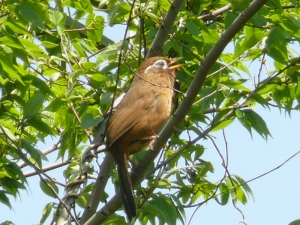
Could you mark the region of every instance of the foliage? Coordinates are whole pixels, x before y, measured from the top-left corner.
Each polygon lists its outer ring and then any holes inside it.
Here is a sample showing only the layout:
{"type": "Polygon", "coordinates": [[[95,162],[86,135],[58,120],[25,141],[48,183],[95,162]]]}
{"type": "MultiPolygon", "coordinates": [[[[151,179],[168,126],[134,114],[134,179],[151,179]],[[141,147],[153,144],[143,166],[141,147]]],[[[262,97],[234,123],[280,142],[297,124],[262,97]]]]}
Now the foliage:
{"type": "MultiPolygon", "coordinates": [[[[12,208],[9,196],[17,197],[19,190],[27,188],[26,176],[23,172],[22,167],[31,167],[40,178],[41,189],[56,200],[56,204],[50,203],[46,205],[40,222],[44,223],[51,213],[55,213],[54,222],[77,221],[79,212],[87,209],[87,204],[97,200],[90,197],[95,184],[88,177],[97,176],[99,169],[95,160],[96,154],[105,154],[95,150],[101,140],[98,129],[104,126],[112,103],[128,86],[133,74],[148,53],[159,30],[171,8],[171,2],[166,0],[152,1],[124,1],[52,0],[35,1],[7,0],[1,3],[0,62],[0,87],[2,92],[0,103],[0,202],[12,208]],[[45,167],[48,151],[44,152],[38,147],[41,142],[45,142],[68,167],[63,171],[57,167],[50,168],[65,176],[65,193],[76,195],[70,204],[58,191],[58,184],[48,176],[45,167]],[[105,28],[109,26],[118,29],[119,24],[127,32],[122,42],[109,39],[124,34],[105,34],[105,28]],[[75,211],[70,211],[67,205],[72,205],[76,198],[75,211]],[[63,210],[67,210],[68,218],[62,216],[63,210]]],[[[292,46],[299,44],[300,15],[297,1],[268,0],[226,44],[230,47],[218,55],[191,107],[161,152],[161,157],[147,169],[146,181],[136,187],[136,199],[139,211],[140,224],[155,223],[166,224],[185,223],[185,207],[199,206],[212,199],[225,206],[230,199],[246,204],[248,195],[253,195],[249,186],[241,177],[230,175],[224,158],[225,176],[217,182],[210,181],[207,176],[215,170],[213,164],[200,159],[206,148],[197,142],[202,138],[209,138],[211,132],[224,129],[236,120],[251,133],[256,132],[263,138],[267,139],[270,133],[264,120],[255,110],[258,105],[265,107],[274,106],[289,113],[293,110],[299,110],[300,93],[299,56],[292,46]],[[266,61],[272,59],[274,63],[271,70],[267,68],[266,61]],[[251,74],[249,66],[255,65],[258,74],[251,74]]],[[[174,99],[174,111],[185,98],[199,67],[226,31],[235,25],[235,21],[252,1],[209,1],[189,0],[183,2],[174,23],[168,31],[161,53],[168,57],[183,57],[184,66],[177,74],[177,93],[174,99]]],[[[124,217],[114,214],[107,219],[106,223],[125,223],[124,217]]],[[[104,207],[110,193],[102,193],[98,199],[104,207]]],[[[117,189],[116,172],[112,171],[111,177],[117,189]]],[[[146,152],[133,156],[137,162],[146,152]]]]}

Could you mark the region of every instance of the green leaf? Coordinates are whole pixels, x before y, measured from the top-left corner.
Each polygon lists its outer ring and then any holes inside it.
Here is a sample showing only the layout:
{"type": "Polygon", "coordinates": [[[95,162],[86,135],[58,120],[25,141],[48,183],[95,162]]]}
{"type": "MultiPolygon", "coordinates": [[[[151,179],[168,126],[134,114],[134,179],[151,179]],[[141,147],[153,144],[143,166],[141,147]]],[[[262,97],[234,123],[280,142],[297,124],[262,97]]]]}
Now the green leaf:
{"type": "Polygon", "coordinates": [[[9,177],[10,175],[10,177],[15,179],[19,181],[22,181],[22,183],[26,183],[26,179],[22,171],[18,166],[16,163],[10,162],[8,159],[5,165],[2,165],[2,167],[7,173],[9,177]]]}
{"type": "Polygon", "coordinates": [[[37,114],[41,109],[43,105],[44,100],[45,102],[45,97],[42,93],[38,92],[33,96],[33,97],[28,100],[24,107],[24,117],[27,118],[31,118],[37,115],[37,114]]]}
{"type": "Polygon", "coordinates": [[[300,36],[299,32],[298,32],[300,28],[300,24],[299,20],[294,17],[298,17],[297,16],[292,14],[292,15],[287,16],[282,18],[282,26],[286,32],[287,32],[292,36],[296,36],[294,37],[300,38],[300,36]]]}
{"type": "Polygon", "coordinates": [[[246,118],[241,110],[237,109],[235,112],[236,117],[237,117],[243,126],[248,130],[252,137],[251,123],[250,125],[250,123],[246,118]]]}
{"type": "MultiPolygon", "coordinates": [[[[166,223],[165,216],[162,210],[155,205],[156,204],[149,203],[143,207],[142,214],[143,215],[142,217],[145,225],[149,221],[155,222],[155,218],[158,218],[159,222],[159,224],[164,224],[166,223]]],[[[153,224],[152,222],[151,224],[153,224]]]]}
{"type": "Polygon", "coordinates": [[[288,224],[291,225],[300,225],[300,219],[296,220],[295,220],[288,224]]]}
{"type": "Polygon", "coordinates": [[[0,223],[0,225],[16,225],[12,222],[10,221],[7,221],[0,223]]]}
{"type": "Polygon", "coordinates": [[[244,83],[248,80],[245,79],[241,79],[237,80],[227,80],[222,82],[222,84],[227,86],[231,88],[233,88],[237,90],[243,90],[241,91],[252,92],[249,89],[242,85],[244,83]]]}
{"type": "Polygon", "coordinates": [[[194,153],[194,155],[193,159],[195,160],[199,159],[204,152],[204,147],[202,145],[198,144],[194,144],[190,146],[189,147],[189,148],[182,152],[181,155],[182,156],[186,159],[190,161],[192,161],[192,158],[191,158],[193,155],[194,153]]]}
{"type": "Polygon", "coordinates": [[[101,94],[100,104],[106,104],[111,103],[112,97],[113,97],[112,94],[113,93],[108,92],[104,93],[102,96],[101,94]]]}
{"type": "Polygon", "coordinates": [[[200,33],[199,28],[195,23],[192,22],[194,21],[186,21],[186,22],[185,26],[187,30],[188,30],[190,34],[197,36],[199,36],[200,33]]]}
{"type": "Polygon", "coordinates": [[[81,128],[86,129],[90,128],[99,124],[103,119],[103,117],[98,117],[94,118],[94,116],[92,114],[88,113],[84,115],[81,121],[81,128]]]}
{"type": "Polygon", "coordinates": [[[15,34],[22,34],[30,36],[31,34],[27,29],[15,20],[13,18],[9,17],[9,19],[8,17],[5,23],[5,27],[10,27],[10,28],[13,32],[15,34]]]}
{"type": "Polygon", "coordinates": [[[211,132],[213,132],[223,129],[232,123],[234,120],[233,118],[229,119],[228,119],[220,123],[211,130],[211,132]]]}
{"type": "Polygon", "coordinates": [[[97,73],[90,76],[90,81],[93,86],[93,87],[98,88],[96,87],[100,87],[102,86],[104,81],[106,80],[106,76],[102,75],[104,74],[97,73]]]}
{"type": "Polygon", "coordinates": [[[56,198],[57,195],[59,190],[58,189],[58,188],[55,183],[51,180],[45,179],[41,180],[40,181],[40,186],[42,191],[47,195],[51,197],[56,198]]]}
{"type": "Polygon", "coordinates": [[[27,123],[39,131],[45,134],[51,134],[51,135],[55,133],[55,131],[50,127],[48,123],[46,123],[39,118],[37,117],[32,117],[27,120],[27,123]]]}
{"type": "Polygon", "coordinates": [[[192,203],[195,203],[202,195],[204,199],[207,199],[211,197],[215,191],[216,187],[216,185],[210,182],[209,181],[202,178],[195,184],[193,189],[194,195],[192,197],[192,203]]]}
{"type": "Polygon", "coordinates": [[[95,42],[101,42],[103,34],[104,24],[104,18],[101,16],[97,16],[93,14],[89,14],[89,15],[86,21],[86,27],[91,29],[87,30],[87,35],[89,39],[95,42]]]}
{"type": "Polygon", "coordinates": [[[17,129],[16,129],[15,125],[10,122],[4,120],[0,120],[0,125],[8,129],[9,133],[11,134],[10,136],[11,138],[15,136],[16,134],[20,134],[20,131],[17,129]]]}
{"type": "Polygon", "coordinates": [[[245,37],[243,38],[236,44],[234,54],[234,58],[236,58],[240,56],[250,49],[251,48],[258,43],[263,39],[264,35],[261,29],[256,28],[252,27],[247,27],[247,25],[244,29],[244,34],[246,35],[242,37],[245,37]]]}
{"type": "Polygon", "coordinates": [[[1,185],[1,187],[9,193],[14,196],[18,193],[18,189],[25,189],[25,186],[17,180],[13,178],[7,177],[3,177],[0,179],[1,185]]]}
{"type": "Polygon", "coordinates": [[[53,112],[57,112],[60,108],[65,102],[61,100],[63,99],[60,98],[57,98],[53,99],[50,103],[45,109],[46,111],[53,112]]]}
{"type": "Polygon", "coordinates": [[[221,183],[219,187],[221,199],[221,205],[226,205],[228,203],[229,199],[229,190],[226,184],[222,183],[221,183]]]}
{"type": "Polygon", "coordinates": [[[170,1],[166,0],[159,0],[157,1],[156,1],[158,5],[158,6],[160,9],[161,10],[165,10],[165,11],[169,10],[171,2],[170,4],[170,1]]]}
{"type": "Polygon", "coordinates": [[[170,191],[171,187],[171,183],[169,179],[161,179],[156,183],[156,187],[163,189],[169,189],[170,191]]]}
{"type": "Polygon", "coordinates": [[[284,31],[279,26],[275,26],[270,32],[266,42],[266,48],[268,55],[272,57],[272,58],[280,63],[284,64],[286,63],[288,59],[287,48],[287,40],[284,34],[284,31]]]}
{"type": "Polygon", "coordinates": [[[128,3],[122,2],[118,2],[112,6],[108,13],[107,19],[108,23],[109,26],[113,26],[113,24],[114,24],[125,22],[123,21],[127,19],[126,13],[127,15],[130,11],[131,7],[128,3]]]}
{"type": "Polygon", "coordinates": [[[234,197],[232,198],[235,198],[242,203],[245,204],[247,203],[247,198],[245,194],[241,188],[237,187],[235,189],[235,194],[233,195],[234,197]]]}
{"type": "Polygon", "coordinates": [[[78,205],[79,206],[84,209],[87,205],[89,197],[91,196],[86,193],[84,194],[82,194],[76,198],[76,202],[78,205]]]}
{"type": "MultiPolygon", "coordinates": [[[[273,94],[273,99],[277,104],[278,107],[281,108],[283,104],[288,112],[290,112],[292,107],[293,102],[293,98],[291,92],[291,90],[289,86],[285,84],[280,84],[282,85],[276,85],[272,92],[273,94]]],[[[281,82],[280,79],[279,82],[281,82]]]]}
{"type": "Polygon", "coordinates": [[[6,195],[7,192],[5,191],[0,190],[0,202],[7,206],[11,209],[12,209],[12,207],[10,203],[9,199],[6,195]]]}
{"type": "MultiPolygon", "coordinates": [[[[93,69],[97,67],[97,64],[92,62],[84,62],[82,63],[81,64],[81,65],[83,69],[88,70],[93,69]]],[[[76,69],[78,69],[77,67],[76,69]]]]}
{"type": "Polygon", "coordinates": [[[31,23],[35,26],[43,30],[47,30],[46,25],[45,27],[44,22],[47,22],[47,18],[45,13],[42,9],[41,4],[33,4],[32,2],[28,1],[22,1],[20,4],[15,7],[15,11],[16,13],[19,17],[21,19],[25,22],[27,23],[31,23]]]}
{"type": "Polygon", "coordinates": [[[177,210],[181,213],[179,214],[181,214],[179,218],[183,225],[184,223],[184,221],[185,217],[186,217],[184,208],[181,202],[177,196],[171,195],[172,200],[175,202],[177,210]]]}
{"type": "Polygon", "coordinates": [[[34,56],[37,57],[45,58],[49,58],[48,54],[46,53],[40,48],[32,41],[27,39],[19,39],[22,44],[27,51],[33,51],[30,53],[34,53],[34,56]]]}
{"type": "Polygon", "coordinates": [[[46,205],[43,210],[42,215],[42,217],[40,221],[40,224],[44,224],[45,222],[48,218],[51,212],[54,207],[54,203],[51,202],[47,204],[46,205]]]}
{"type": "Polygon", "coordinates": [[[108,219],[106,219],[103,223],[103,225],[111,225],[115,224],[122,225],[128,225],[128,224],[123,217],[120,216],[116,214],[114,214],[110,216],[109,215],[108,219]]]}
{"type": "Polygon", "coordinates": [[[254,200],[254,196],[252,191],[246,182],[240,177],[236,175],[234,176],[243,189],[245,190],[248,195],[249,193],[254,200]]]}
{"type": "MultiPolygon", "coordinates": [[[[50,88],[48,83],[35,76],[30,75],[26,75],[22,77],[24,82],[29,84],[33,86],[44,94],[48,94],[54,97],[55,96],[51,89],[50,88]]],[[[41,95],[40,98],[42,97],[41,95]]]]}
{"type": "Polygon", "coordinates": [[[24,85],[22,79],[18,73],[18,72],[15,67],[15,66],[11,60],[11,58],[5,51],[0,48],[0,71],[2,70],[6,72],[5,74],[1,74],[9,78],[9,79],[13,81],[17,80],[18,81],[22,84],[24,85]]]}
{"type": "Polygon", "coordinates": [[[189,201],[192,190],[190,187],[186,186],[182,186],[178,194],[178,198],[182,198],[181,199],[183,203],[187,203],[189,201]]]}
{"type": "Polygon", "coordinates": [[[212,29],[208,30],[207,29],[207,33],[205,30],[201,30],[202,35],[204,39],[204,42],[208,44],[214,44],[218,42],[216,41],[218,41],[220,37],[219,38],[219,33],[215,30],[210,30],[212,29]]]}
{"type": "Polygon", "coordinates": [[[59,44],[50,42],[48,41],[43,41],[41,44],[46,48],[54,48],[59,46],[59,44]]]}
{"type": "Polygon", "coordinates": [[[251,98],[249,101],[249,104],[247,104],[251,106],[252,104],[252,100],[256,102],[262,106],[265,107],[266,105],[269,109],[268,101],[259,94],[257,93],[252,93],[251,98]]]}
{"type": "MultiPolygon", "coordinates": [[[[216,97],[217,93],[216,94],[216,89],[211,87],[204,87],[200,92],[201,99],[199,103],[199,109],[202,113],[203,112],[208,109],[213,102],[216,97]]],[[[195,103],[194,106],[192,107],[195,107],[195,103]]]]}
{"type": "MultiPolygon", "coordinates": [[[[11,47],[19,49],[23,48],[22,47],[22,45],[19,40],[17,36],[16,35],[15,31],[11,29],[12,28],[6,25],[5,25],[3,30],[2,28],[1,32],[2,32],[4,36],[0,38],[0,43],[5,43],[5,46],[1,46],[5,49],[5,47],[11,47]]],[[[8,53],[9,53],[9,51],[5,51],[8,53]]]]}
{"type": "Polygon", "coordinates": [[[225,15],[225,19],[224,24],[226,29],[231,26],[233,22],[238,16],[238,14],[229,10],[225,15]]]}
{"type": "Polygon", "coordinates": [[[23,139],[21,140],[22,146],[27,152],[28,152],[31,157],[30,159],[32,162],[34,164],[40,168],[42,168],[42,160],[47,160],[46,156],[40,151],[32,146],[32,144],[29,140],[23,139]]]}
{"type": "Polygon", "coordinates": [[[214,173],[212,172],[214,172],[214,168],[212,164],[212,163],[202,160],[201,161],[201,166],[199,167],[197,175],[199,178],[204,177],[206,176],[208,172],[214,173]]]}
{"type": "Polygon", "coordinates": [[[271,136],[266,124],[264,120],[256,113],[252,110],[250,109],[247,109],[243,110],[236,110],[235,112],[237,117],[242,124],[250,133],[252,136],[251,130],[253,129],[264,138],[267,139],[268,136],[271,136]]]}
{"type": "Polygon", "coordinates": [[[64,17],[64,16],[61,12],[54,10],[50,10],[49,13],[49,18],[52,23],[56,26],[60,25],[64,17]]]}
{"type": "Polygon", "coordinates": [[[65,154],[67,149],[69,149],[69,155],[73,155],[76,149],[76,144],[75,146],[76,140],[76,135],[75,130],[69,129],[65,132],[64,132],[62,136],[61,147],[59,150],[59,156],[63,157],[65,154]]]}
{"type": "Polygon", "coordinates": [[[230,194],[232,197],[232,198],[237,200],[244,204],[247,203],[247,198],[243,191],[239,186],[238,182],[232,177],[227,177],[225,180],[226,183],[228,187],[229,190],[230,188],[230,194]]]}

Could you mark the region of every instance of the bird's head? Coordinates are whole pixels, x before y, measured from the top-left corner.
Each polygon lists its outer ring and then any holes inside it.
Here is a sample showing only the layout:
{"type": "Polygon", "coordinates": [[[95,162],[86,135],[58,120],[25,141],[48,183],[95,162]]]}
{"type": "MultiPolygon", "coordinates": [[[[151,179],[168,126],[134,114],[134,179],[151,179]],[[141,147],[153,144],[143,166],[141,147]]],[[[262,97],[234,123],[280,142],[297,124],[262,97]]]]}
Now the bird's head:
{"type": "Polygon", "coordinates": [[[175,58],[171,59],[163,57],[153,57],[144,61],[139,68],[138,73],[140,75],[150,73],[167,73],[169,74],[178,69],[183,65],[181,64],[175,64],[182,58],[175,58]]]}

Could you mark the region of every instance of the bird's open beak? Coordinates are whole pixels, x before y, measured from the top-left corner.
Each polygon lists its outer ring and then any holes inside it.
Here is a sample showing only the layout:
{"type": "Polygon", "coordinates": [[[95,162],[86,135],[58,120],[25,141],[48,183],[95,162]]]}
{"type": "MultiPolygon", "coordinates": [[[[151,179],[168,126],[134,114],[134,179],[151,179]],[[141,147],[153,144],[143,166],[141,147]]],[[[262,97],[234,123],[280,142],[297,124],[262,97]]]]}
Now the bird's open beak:
{"type": "Polygon", "coordinates": [[[182,64],[176,64],[178,61],[182,59],[182,57],[178,57],[176,58],[170,59],[170,63],[168,64],[169,68],[169,69],[174,70],[178,69],[182,66],[184,65],[182,64]]]}

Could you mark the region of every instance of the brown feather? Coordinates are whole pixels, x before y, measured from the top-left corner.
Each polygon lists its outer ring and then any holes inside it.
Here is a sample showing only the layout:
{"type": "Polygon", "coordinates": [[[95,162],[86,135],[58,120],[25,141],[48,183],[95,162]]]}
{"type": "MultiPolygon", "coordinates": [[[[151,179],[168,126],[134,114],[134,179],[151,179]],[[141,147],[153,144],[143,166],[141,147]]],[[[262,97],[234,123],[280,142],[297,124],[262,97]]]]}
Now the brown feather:
{"type": "Polygon", "coordinates": [[[107,135],[107,149],[112,155],[117,165],[123,201],[126,213],[130,221],[136,216],[136,208],[132,191],[132,188],[127,169],[126,161],[131,154],[138,152],[145,148],[161,130],[167,121],[171,111],[171,107],[175,74],[174,70],[179,66],[172,68],[168,66],[174,63],[169,59],[162,57],[153,57],[142,63],[137,72],[129,90],[111,118],[108,126],[107,135]]]}

